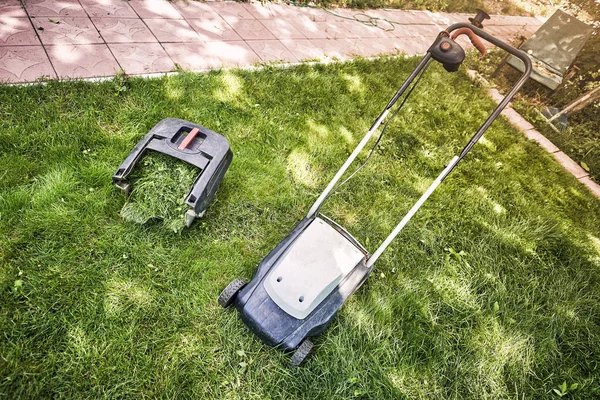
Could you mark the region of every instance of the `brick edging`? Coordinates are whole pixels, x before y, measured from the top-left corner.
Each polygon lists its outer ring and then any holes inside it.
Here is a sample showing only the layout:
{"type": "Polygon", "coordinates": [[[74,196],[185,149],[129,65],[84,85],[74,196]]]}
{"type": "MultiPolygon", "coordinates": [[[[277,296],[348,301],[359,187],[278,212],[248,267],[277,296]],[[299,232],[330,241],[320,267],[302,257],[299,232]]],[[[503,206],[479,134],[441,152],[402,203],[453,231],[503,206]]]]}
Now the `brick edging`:
{"type": "MultiPolygon", "coordinates": [[[[582,167],[563,152],[540,132],[535,129],[533,125],[524,118],[509,105],[501,112],[508,119],[513,126],[518,129],[530,140],[537,141],[538,145],[554,156],[558,163],[561,165],[579,181],[589,189],[593,195],[600,199],[600,186],[590,178],[588,173],[582,167]]],[[[491,88],[488,82],[477,71],[471,70],[467,70],[467,75],[473,80],[482,83],[487,90],[490,97],[498,104],[504,97],[495,88],[491,88]]]]}

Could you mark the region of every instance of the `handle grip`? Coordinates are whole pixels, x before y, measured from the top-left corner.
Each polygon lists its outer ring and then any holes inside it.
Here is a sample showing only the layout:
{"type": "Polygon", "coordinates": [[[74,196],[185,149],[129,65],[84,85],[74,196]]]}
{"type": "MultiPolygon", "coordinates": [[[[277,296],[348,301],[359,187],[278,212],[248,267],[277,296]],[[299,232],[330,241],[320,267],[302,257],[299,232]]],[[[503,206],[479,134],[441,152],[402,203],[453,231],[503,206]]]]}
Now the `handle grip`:
{"type": "Polygon", "coordinates": [[[470,29],[466,27],[462,27],[454,31],[451,36],[451,39],[454,40],[461,35],[466,34],[469,38],[474,47],[481,53],[481,59],[485,56],[487,51],[485,47],[477,35],[470,29]]]}

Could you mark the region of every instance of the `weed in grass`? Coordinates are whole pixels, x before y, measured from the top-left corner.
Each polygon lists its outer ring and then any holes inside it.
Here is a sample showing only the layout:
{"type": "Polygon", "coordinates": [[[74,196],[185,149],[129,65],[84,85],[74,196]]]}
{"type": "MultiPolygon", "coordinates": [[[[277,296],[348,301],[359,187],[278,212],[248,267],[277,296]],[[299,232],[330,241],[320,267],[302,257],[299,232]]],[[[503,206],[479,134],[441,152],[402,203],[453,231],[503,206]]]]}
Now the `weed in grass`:
{"type": "Polygon", "coordinates": [[[177,233],[181,232],[185,227],[185,213],[189,207],[185,203],[185,198],[193,184],[199,172],[196,167],[166,155],[150,151],[145,155],[131,174],[128,179],[133,188],[130,197],[121,210],[120,215],[126,220],[141,224],[145,224],[151,220],[161,220],[163,226],[177,233]]]}

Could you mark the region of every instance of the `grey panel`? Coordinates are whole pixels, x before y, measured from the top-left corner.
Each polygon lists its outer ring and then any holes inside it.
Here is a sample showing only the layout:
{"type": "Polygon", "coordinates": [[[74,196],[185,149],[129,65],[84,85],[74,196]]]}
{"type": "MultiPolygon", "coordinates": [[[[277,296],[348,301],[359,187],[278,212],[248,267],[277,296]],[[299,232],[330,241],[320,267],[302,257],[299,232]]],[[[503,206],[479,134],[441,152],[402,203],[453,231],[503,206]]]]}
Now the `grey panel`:
{"type": "Polygon", "coordinates": [[[365,256],[362,252],[340,233],[320,218],[316,218],[300,235],[281,258],[266,278],[264,282],[265,289],[274,302],[287,313],[298,319],[305,319],[315,308],[365,256]]]}
{"type": "MultiPolygon", "coordinates": [[[[533,72],[530,78],[554,90],[559,86],[563,77],[592,33],[593,28],[562,11],[558,9],[521,47],[531,58],[533,66],[533,72]]],[[[511,56],[507,63],[520,71],[524,72],[524,63],[515,56],[511,56]]]]}
{"type": "Polygon", "coordinates": [[[580,21],[561,10],[557,10],[535,33],[532,37],[525,42],[521,48],[536,59],[552,67],[564,75],[586,42],[593,31],[592,27],[580,21]]]}

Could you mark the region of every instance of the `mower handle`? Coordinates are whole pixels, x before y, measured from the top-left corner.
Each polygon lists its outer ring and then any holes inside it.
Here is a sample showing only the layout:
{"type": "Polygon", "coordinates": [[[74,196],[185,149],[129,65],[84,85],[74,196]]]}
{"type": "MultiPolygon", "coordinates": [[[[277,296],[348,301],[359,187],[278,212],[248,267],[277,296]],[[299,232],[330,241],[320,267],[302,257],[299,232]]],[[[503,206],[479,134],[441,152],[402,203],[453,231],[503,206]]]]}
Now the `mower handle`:
{"type": "MultiPolygon", "coordinates": [[[[411,210],[377,250],[369,259],[367,266],[371,267],[377,259],[406,223],[436,187],[454,168],[458,163],[471,149],[507,105],[529,77],[532,71],[532,64],[528,54],[498,39],[479,28],[469,23],[457,23],[449,26],[446,30],[450,35],[462,28],[466,28],[473,33],[473,37],[477,36],[491,43],[522,60],[525,66],[525,71],[505,97],[501,101],[464,148],[442,172],[436,180],[433,186],[428,189],[419,201],[411,210]]],[[[317,215],[322,204],[332,191],[339,180],[365,146],[386,117],[393,106],[419,74],[428,64],[432,58],[432,51],[428,51],[413,71],[397,91],[361,141],[324,190],[308,212],[307,218],[311,218],[317,215]]],[[[456,36],[460,35],[457,31],[456,36]]]]}
{"type": "MultiPolygon", "coordinates": [[[[525,71],[523,76],[526,80],[530,75],[532,71],[532,64],[528,55],[524,52],[500,40],[477,27],[469,23],[455,23],[445,30],[452,34],[453,39],[461,34],[465,33],[468,34],[470,39],[473,37],[468,33],[460,31],[464,28],[468,29],[473,34],[487,41],[502,49],[520,59],[525,64],[525,71]]],[[[514,86],[520,86],[519,84],[514,86]]]]}
{"type": "Polygon", "coordinates": [[[474,47],[481,53],[481,58],[485,57],[487,51],[485,47],[477,35],[469,28],[464,27],[458,29],[454,31],[450,38],[454,41],[459,35],[466,34],[469,38],[474,47]]]}

